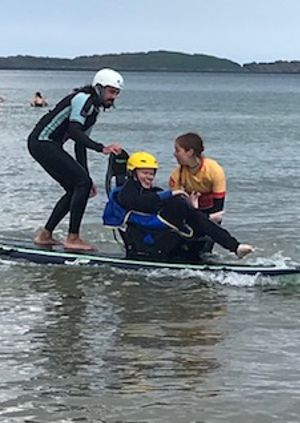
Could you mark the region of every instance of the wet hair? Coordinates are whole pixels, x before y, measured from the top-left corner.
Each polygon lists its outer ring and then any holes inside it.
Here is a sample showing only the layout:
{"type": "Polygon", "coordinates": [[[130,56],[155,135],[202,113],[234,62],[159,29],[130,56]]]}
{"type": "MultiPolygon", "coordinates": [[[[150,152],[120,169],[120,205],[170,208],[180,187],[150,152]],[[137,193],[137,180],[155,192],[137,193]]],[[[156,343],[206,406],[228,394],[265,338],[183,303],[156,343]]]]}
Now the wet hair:
{"type": "Polygon", "coordinates": [[[185,150],[187,151],[191,149],[195,150],[194,151],[194,154],[199,158],[204,150],[204,147],[202,138],[198,134],[194,133],[186,133],[176,138],[175,143],[185,150]]]}
{"type": "Polygon", "coordinates": [[[73,89],[73,92],[83,92],[88,94],[92,94],[94,90],[93,89],[92,85],[86,85],[84,86],[83,86],[76,88],[73,89]]]}
{"type": "Polygon", "coordinates": [[[42,96],[40,92],[36,92],[35,95],[36,96],[40,98],[42,98],[42,96]]]}

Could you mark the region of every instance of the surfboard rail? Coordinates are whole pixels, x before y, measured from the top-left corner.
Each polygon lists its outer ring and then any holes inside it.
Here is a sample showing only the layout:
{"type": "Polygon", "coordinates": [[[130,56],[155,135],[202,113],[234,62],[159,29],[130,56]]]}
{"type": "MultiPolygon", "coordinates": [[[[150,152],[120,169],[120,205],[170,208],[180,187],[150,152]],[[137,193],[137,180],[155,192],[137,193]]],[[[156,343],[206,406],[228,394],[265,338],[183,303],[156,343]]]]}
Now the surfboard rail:
{"type": "Polygon", "coordinates": [[[99,251],[93,252],[78,252],[65,250],[60,246],[51,247],[49,248],[36,246],[28,241],[1,240],[0,243],[0,257],[4,257],[16,260],[21,260],[41,264],[46,264],[70,266],[108,266],[136,270],[146,269],[155,270],[161,269],[180,270],[188,270],[206,272],[222,272],[227,273],[231,272],[248,275],[253,275],[260,274],[266,276],[276,276],[294,274],[300,274],[300,266],[286,267],[280,267],[275,265],[263,266],[249,264],[231,263],[221,263],[209,260],[207,263],[201,263],[197,264],[191,263],[162,262],[138,259],[129,259],[119,255],[109,255],[99,251]]]}

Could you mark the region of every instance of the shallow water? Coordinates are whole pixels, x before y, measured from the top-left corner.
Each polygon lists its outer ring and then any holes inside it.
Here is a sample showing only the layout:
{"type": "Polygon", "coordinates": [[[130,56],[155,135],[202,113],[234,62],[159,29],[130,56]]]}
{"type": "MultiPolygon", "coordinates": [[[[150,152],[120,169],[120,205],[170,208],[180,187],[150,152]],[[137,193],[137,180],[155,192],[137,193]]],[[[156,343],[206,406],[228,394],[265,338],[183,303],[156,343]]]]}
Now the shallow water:
{"type": "MultiPolygon", "coordinates": [[[[299,276],[272,279],[248,276],[213,274],[185,271],[128,272],[106,268],[100,270],[31,265],[0,260],[1,301],[0,306],[0,420],[4,422],[233,422],[299,422],[299,311],[299,276]]],[[[291,75],[251,75],[130,73],[125,75],[127,83],[115,110],[103,114],[93,133],[94,139],[105,142],[120,141],[130,152],[137,148],[151,149],[162,164],[157,181],[164,186],[175,161],[172,157],[173,139],[182,132],[196,130],[204,135],[207,156],[217,158],[223,165],[228,176],[229,190],[224,223],[239,239],[256,244],[257,252],[245,262],[286,264],[299,261],[298,232],[299,176],[299,125],[300,77],[291,75]]],[[[42,91],[52,107],[65,93],[89,80],[93,74],[86,72],[40,72],[0,71],[0,94],[7,99],[0,105],[1,145],[0,189],[1,193],[0,236],[5,237],[31,238],[35,230],[43,224],[60,190],[29,156],[26,150],[26,137],[36,121],[46,111],[29,108],[29,101],[36,90],[42,91]]],[[[89,202],[82,229],[84,237],[107,251],[114,251],[116,247],[110,232],[101,227],[101,210],[105,201],[104,188],[106,157],[90,152],[91,171],[100,194],[89,202]]],[[[67,226],[65,221],[58,230],[58,236],[64,237],[67,226]]],[[[218,248],[218,253],[228,259],[229,254],[218,248]]]]}

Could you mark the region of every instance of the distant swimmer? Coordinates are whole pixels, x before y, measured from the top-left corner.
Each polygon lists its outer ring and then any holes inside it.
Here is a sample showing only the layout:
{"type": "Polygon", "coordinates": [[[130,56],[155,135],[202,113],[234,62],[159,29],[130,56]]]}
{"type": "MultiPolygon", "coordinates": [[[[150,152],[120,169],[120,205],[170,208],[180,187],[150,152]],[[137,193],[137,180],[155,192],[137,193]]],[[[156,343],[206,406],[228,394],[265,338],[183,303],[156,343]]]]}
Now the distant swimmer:
{"type": "Polygon", "coordinates": [[[4,97],[0,96],[0,103],[3,103],[5,101],[4,97]]]}
{"type": "Polygon", "coordinates": [[[46,100],[45,100],[43,96],[40,92],[36,92],[30,104],[33,107],[41,107],[48,106],[48,104],[46,100]]]}

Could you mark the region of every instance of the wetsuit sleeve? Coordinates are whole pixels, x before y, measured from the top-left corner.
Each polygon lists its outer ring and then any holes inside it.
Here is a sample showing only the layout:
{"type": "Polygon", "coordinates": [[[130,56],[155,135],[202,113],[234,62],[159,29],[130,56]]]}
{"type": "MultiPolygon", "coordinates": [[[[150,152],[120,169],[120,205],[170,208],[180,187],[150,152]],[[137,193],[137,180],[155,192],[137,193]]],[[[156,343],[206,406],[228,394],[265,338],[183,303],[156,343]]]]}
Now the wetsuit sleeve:
{"type": "Polygon", "coordinates": [[[119,204],[127,210],[133,210],[149,214],[156,213],[160,210],[164,203],[164,199],[160,198],[159,192],[154,192],[150,190],[145,190],[137,183],[131,179],[127,181],[118,194],[117,200],[119,204]]]}
{"type": "Polygon", "coordinates": [[[172,191],[170,190],[161,190],[156,192],[157,194],[161,200],[166,200],[172,197],[172,191]]]}
{"type": "Polygon", "coordinates": [[[225,199],[223,198],[213,198],[213,204],[211,208],[207,209],[205,209],[205,213],[208,214],[209,214],[221,211],[224,209],[224,205],[225,199]]]}
{"type": "Polygon", "coordinates": [[[224,209],[224,205],[226,192],[226,179],[225,174],[223,169],[220,165],[216,164],[213,168],[212,177],[211,175],[212,183],[212,206],[204,211],[209,214],[221,211],[224,209]]]}
{"type": "Polygon", "coordinates": [[[69,125],[68,132],[69,138],[73,139],[76,142],[83,144],[86,148],[94,150],[100,152],[102,152],[104,145],[100,143],[98,143],[92,140],[89,136],[85,134],[83,126],[80,123],[76,122],[70,122],[69,125]]]}
{"type": "Polygon", "coordinates": [[[83,144],[86,148],[94,150],[100,152],[102,152],[104,146],[100,143],[93,141],[85,132],[84,125],[86,121],[87,117],[88,102],[90,101],[90,95],[83,93],[79,93],[75,95],[71,101],[71,110],[69,120],[70,121],[68,130],[68,134],[70,138],[79,143],[83,144]]]}
{"type": "Polygon", "coordinates": [[[75,143],[75,148],[74,148],[76,160],[87,170],[88,170],[87,159],[87,150],[85,146],[81,143],[75,143]]]}
{"type": "Polygon", "coordinates": [[[83,125],[85,124],[87,116],[88,110],[91,106],[90,101],[90,95],[86,93],[81,92],[77,94],[71,99],[71,108],[69,120],[72,122],[77,122],[83,125]]]}

